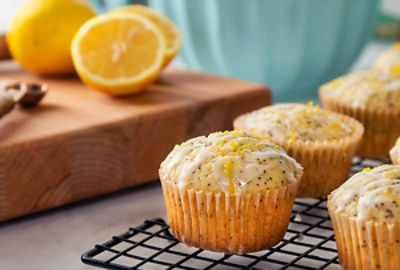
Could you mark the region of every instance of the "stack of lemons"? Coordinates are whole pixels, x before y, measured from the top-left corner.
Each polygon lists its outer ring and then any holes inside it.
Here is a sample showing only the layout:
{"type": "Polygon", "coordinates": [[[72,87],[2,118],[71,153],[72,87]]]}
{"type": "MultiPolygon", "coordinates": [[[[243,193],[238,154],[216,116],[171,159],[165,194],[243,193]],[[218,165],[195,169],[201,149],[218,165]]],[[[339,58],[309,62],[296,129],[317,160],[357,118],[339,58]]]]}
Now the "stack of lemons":
{"type": "Polygon", "coordinates": [[[99,16],[95,16],[95,12],[86,0],[32,0],[20,9],[12,23],[7,36],[8,46],[13,57],[21,66],[30,71],[43,75],[54,75],[69,74],[75,70],[86,84],[96,89],[115,95],[122,95],[135,93],[141,91],[154,81],[163,67],[167,65],[179,51],[181,44],[181,36],[178,29],[168,18],[145,6],[137,5],[125,6],[99,16]]]}

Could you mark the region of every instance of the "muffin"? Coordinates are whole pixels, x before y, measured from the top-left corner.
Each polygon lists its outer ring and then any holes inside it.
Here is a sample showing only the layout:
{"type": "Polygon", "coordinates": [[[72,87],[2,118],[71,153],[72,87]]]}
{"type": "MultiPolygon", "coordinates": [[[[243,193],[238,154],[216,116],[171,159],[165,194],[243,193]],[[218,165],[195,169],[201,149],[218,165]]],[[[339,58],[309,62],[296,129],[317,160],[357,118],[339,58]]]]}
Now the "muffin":
{"type": "Polygon", "coordinates": [[[346,269],[362,270],[376,269],[397,270],[400,266],[400,165],[384,165],[373,169],[367,168],[353,176],[343,185],[329,195],[328,202],[328,208],[334,230],[338,251],[340,264],[346,269]]]}
{"type": "Polygon", "coordinates": [[[400,137],[399,137],[396,142],[396,143],[390,151],[390,157],[393,164],[400,164],[400,137]]]}
{"type": "Polygon", "coordinates": [[[319,197],[324,196],[339,186],[347,179],[354,154],[363,134],[363,127],[359,122],[347,116],[323,110],[310,103],[306,105],[300,104],[280,104],[266,107],[238,117],[234,122],[234,127],[241,130],[250,135],[269,139],[284,148],[286,152],[304,167],[304,173],[297,197],[319,197]]]}
{"type": "Polygon", "coordinates": [[[379,159],[387,159],[390,148],[393,146],[396,140],[400,135],[400,79],[390,75],[373,71],[366,72],[356,72],[339,78],[320,87],[319,93],[323,107],[329,110],[346,114],[357,119],[364,125],[365,131],[362,141],[357,154],[364,157],[379,159]]]}
{"type": "Polygon", "coordinates": [[[393,76],[397,76],[400,77],[400,42],[396,42],[395,44],[388,49],[383,52],[375,62],[373,69],[379,72],[390,74],[393,76]]]}
{"type": "Polygon", "coordinates": [[[278,146],[269,142],[246,136],[239,131],[211,133],[207,138],[203,136],[194,138],[176,146],[162,163],[159,172],[167,210],[171,232],[179,240],[187,245],[215,251],[238,254],[257,251],[270,248],[279,242],[286,232],[293,204],[302,174],[302,167],[291,158],[278,146]]]}

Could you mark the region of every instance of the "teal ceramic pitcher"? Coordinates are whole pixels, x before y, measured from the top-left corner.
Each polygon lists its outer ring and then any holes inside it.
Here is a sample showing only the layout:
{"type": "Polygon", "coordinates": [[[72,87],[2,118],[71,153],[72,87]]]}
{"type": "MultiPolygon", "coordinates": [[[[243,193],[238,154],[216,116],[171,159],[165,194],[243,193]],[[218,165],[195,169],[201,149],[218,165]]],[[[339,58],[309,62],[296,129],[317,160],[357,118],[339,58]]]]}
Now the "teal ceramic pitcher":
{"type": "Polygon", "coordinates": [[[289,101],[315,97],[319,85],[345,72],[361,51],[373,32],[378,8],[379,0],[150,0],[149,4],[172,19],[179,27],[183,35],[183,45],[179,60],[190,68],[267,84],[272,88],[275,101],[289,101]]]}

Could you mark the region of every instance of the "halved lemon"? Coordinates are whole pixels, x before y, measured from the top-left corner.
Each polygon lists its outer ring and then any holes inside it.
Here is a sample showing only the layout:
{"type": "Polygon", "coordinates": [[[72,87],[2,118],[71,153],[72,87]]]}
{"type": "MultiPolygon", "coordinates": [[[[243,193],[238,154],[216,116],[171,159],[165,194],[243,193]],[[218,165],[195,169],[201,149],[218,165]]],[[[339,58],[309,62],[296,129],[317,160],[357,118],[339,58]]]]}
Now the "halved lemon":
{"type": "Polygon", "coordinates": [[[176,26],[172,21],[162,14],[150,8],[143,5],[128,5],[116,9],[110,12],[113,13],[119,13],[124,12],[132,14],[139,14],[144,16],[151,20],[156,26],[158,26],[164,35],[166,42],[166,47],[165,58],[163,66],[166,66],[178,53],[181,47],[182,41],[181,35],[179,30],[176,26]]]}
{"type": "Polygon", "coordinates": [[[99,16],[88,20],[76,33],[71,45],[72,58],[75,67],[79,75],[84,82],[94,88],[115,95],[125,95],[139,92],[152,83],[157,77],[159,72],[163,66],[166,47],[164,35],[148,18],[136,14],[114,13],[99,16]]]}

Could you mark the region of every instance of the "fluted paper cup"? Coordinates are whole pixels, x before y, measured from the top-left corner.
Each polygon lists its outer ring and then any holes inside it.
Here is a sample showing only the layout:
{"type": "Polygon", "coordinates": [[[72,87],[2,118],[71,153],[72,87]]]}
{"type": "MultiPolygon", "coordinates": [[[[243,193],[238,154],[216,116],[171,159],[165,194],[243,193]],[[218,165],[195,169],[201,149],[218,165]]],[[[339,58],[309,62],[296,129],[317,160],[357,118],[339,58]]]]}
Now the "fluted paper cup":
{"type": "Polygon", "coordinates": [[[242,254],[270,248],[281,241],[285,234],[289,221],[293,204],[300,180],[279,188],[252,193],[248,192],[232,196],[222,193],[198,191],[185,188],[179,188],[178,185],[169,180],[161,179],[171,233],[180,241],[188,245],[213,251],[242,254]]]}
{"type": "Polygon", "coordinates": [[[332,223],[335,235],[340,263],[345,270],[369,270],[373,269],[396,270],[400,269],[400,222],[389,223],[361,220],[330,209],[328,204],[328,208],[332,223]]]}

